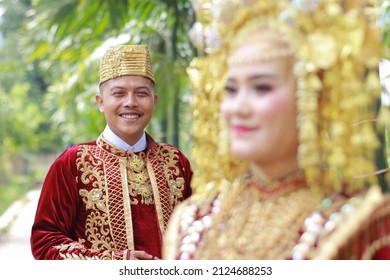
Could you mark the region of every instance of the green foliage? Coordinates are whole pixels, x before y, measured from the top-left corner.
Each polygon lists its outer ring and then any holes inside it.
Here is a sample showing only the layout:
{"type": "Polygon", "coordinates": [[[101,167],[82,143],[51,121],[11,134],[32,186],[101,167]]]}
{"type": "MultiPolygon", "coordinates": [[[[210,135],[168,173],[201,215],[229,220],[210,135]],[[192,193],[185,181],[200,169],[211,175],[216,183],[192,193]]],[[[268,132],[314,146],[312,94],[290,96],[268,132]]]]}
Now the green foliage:
{"type": "MultiPolygon", "coordinates": [[[[193,14],[189,1],[185,0],[174,1],[142,0],[66,0],[62,1],[42,0],[0,0],[0,88],[0,188],[4,191],[14,178],[11,158],[20,157],[26,162],[29,169],[24,172],[29,176],[35,173],[37,168],[33,163],[37,154],[44,153],[56,153],[75,143],[89,141],[95,139],[105,126],[104,117],[97,108],[95,96],[98,90],[98,70],[100,57],[108,46],[114,44],[149,44],[156,77],[159,97],[154,118],[147,129],[157,140],[168,142],[183,147],[186,153],[190,154],[191,142],[190,120],[191,112],[188,95],[190,91],[185,69],[195,52],[186,34],[192,25],[193,14]]],[[[19,192],[10,191],[0,193],[0,205],[6,198],[12,201],[19,192]]]]}
{"type": "Polygon", "coordinates": [[[119,1],[87,0],[83,1],[69,0],[58,3],[48,0],[35,1],[25,26],[29,34],[39,34],[26,41],[26,49],[30,60],[38,60],[41,68],[51,72],[52,81],[47,90],[43,103],[44,109],[52,113],[52,120],[61,132],[64,145],[93,139],[100,133],[104,125],[103,116],[98,112],[94,97],[98,90],[98,62],[106,48],[113,44],[149,44],[155,73],[158,78],[156,91],[160,93],[154,120],[147,130],[158,139],[179,146],[181,122],[177,115],[178,110],[188,115],[192,114],[188,102],[183,102],[183,98],[188,92],[185,68],[194,55],[192,46],[188,38],[187,33],[192,23],[191,8],[188,1],[119,1]]]}
{"type": "Polygon", "coordinates": [[[383,28],[383,43],[385,47],[385,52],[386,50],[385,56],[388,60],[390,57],[390,52],[389,54],[390,46],[390,1],[388,0],[382,0],[381,3],[382,13],[380,17],[379,23],[383,28]]]}

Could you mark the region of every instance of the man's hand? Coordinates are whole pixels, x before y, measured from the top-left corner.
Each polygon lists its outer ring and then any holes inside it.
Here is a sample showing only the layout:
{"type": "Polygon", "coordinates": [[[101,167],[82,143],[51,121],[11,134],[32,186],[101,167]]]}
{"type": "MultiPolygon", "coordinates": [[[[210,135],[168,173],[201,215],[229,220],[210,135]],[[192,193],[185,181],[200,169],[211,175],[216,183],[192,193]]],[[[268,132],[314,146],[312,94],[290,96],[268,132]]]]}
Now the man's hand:
{"type": "Polygon", "coordinates": [[[157,260],[160,259],[149,254],[144,251],[138,250],[132,250],[127,252],[127,259],[132,260],[157,260]]]}

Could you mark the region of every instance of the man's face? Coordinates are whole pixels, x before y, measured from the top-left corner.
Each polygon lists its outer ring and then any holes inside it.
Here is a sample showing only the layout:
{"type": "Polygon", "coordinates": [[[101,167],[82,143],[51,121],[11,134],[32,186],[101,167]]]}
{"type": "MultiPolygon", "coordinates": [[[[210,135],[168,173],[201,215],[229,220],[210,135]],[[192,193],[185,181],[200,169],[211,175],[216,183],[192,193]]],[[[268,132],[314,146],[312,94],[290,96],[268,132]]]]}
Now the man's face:
{"type": "Polygon", "coordinates": [[[96,95],[96,100],[98,104],[100,111],[105,114],[106,121],[111,130],[124,141],[130,145],[134,145],[141,137],[153,114],[154,109],[157,97],[154,93],[154,84],[148,78],[137,76],[124,76],[109,80],[101,84],[100,89],[100,94],[96,95]]]}

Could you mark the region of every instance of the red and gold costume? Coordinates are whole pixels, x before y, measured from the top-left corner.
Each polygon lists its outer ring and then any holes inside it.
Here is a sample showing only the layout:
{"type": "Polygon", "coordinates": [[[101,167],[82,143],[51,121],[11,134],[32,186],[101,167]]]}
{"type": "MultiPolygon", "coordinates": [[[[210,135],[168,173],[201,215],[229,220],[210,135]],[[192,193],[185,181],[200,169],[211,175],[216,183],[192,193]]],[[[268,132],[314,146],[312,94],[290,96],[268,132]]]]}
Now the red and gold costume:
{"type": "Polygon", "coordinates": [[[168,259],[230,259],[234,260],[255,259],[390,259],[390,196],[384,197],[379,189],[372,189],[367,193],[363,192],[347,195],[341,192],[319,201],[312,199],[313,195],[302,176],[291,178],[271,188],[261,187],[249,178],[244,177],[236,180],[233,184],[223,183],[202,194],[191,197],[176,208],[166,235],[164,257],[168,259]]]}
{"type": "Polygon", "coordinates": [[[191,195],[190,182],[192,173],[189,161],[178,149],[170,145],[156,142],[147,134],[147,150],[140,152],[126,152],[110,144],[101,136],[94,142],[76,145],[64,152],[54,163],[48,173],[43,186],[31,235],[31,244],[33,255],[36,259],[126,259],[129,250],[142,250],[161,259],[162,237],[173,209],[178,203],[191,195]]]}
{"type": "MultiPolygon", "coordinates": [[[[377,11],[373,1],[343,1],[235,0],[229,1],[193,0],[197,21],[190,33],[196,46],[205,54],[192,60],[188,72],[193,85],[194,127],[195,140],[193,153],[194,179],[191,184],[197,193],[175,209],[165,237],[164,258],[169,259],[390,259],[390,200],[386,178],[389,168],[377,164],[379,158],[385,154],[381,140],[384,124],[388,123],[384,105],[378,110],[381,90],[378,74],[378,66],[383,54],[380,30],[377,23],[377,11]],[[294,61],[293,69],[297,84],[296,98],[297,108],[298,147],[297,160],[301,172],[280,182],[264,185],[251,176],[242,176],[248,169],[248,163],[239,161],[230,155],[227,146],[228,132],[218,112],[225,93],[226,75],[229,63],[250,63],[259,60],[281,59],[290,55],[294,61]],[[257,56],[243,56],[237,61],[229,61],[229,56],[237,46],[254,33],[264,29],[279,32],[283,44],[257,56]],[[214,161],[203,160],[206,154],[214,161]]],[[[258,45],[270,43],[259,41],[258,45]]]]}

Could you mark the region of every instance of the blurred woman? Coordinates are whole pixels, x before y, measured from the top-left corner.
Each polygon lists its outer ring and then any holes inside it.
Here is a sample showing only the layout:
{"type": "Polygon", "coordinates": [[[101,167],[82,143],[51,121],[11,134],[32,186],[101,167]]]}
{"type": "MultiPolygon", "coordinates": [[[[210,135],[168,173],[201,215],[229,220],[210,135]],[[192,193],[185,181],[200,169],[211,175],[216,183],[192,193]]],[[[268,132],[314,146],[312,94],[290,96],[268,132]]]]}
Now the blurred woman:
{"type": "MultiPolygon", "coordinates": [[[[216,180],[205,189],[179,206],[172,217],[165,239],[164,257],[168,259],[390,259],[390,217],[389,198],[380,187],[379,177],[383,179],[387,168],[377,169],[377,156],[380,146],[380,134],[377,130],[378,101],[380,90],[377,72],[382,50],[380,44],[380,33],[369,15],[372,8],[366,1],[339,1],[310,1],[304,5],[297,1],[244,1],[234,1],[236,7],[227,8],[228,2],[219,2],[212,7],[221,13],[213,20],[219,24],[222,43],[215,52],[202,60],[204,64],[197,62],[198,74],[209,78],[209,82],[194,84],[206,93],[210,89],[222,89],[221,114],[225,122],[232,157],[245,163],[246,172],[230,180],[216,180]],[[233,13],[231,24],[223,11],[233,13]],[[214,69],[212,65],[227,66],[214,69]]],[[[223,174],[226,169],[226,161],[218,161],[218,156],[209,155],[215,165],[219,164],[222,177],[229,178],[229,171],[223,174]]],[[[216,152],[224,140],[220,138],[215,147],[216,152]]],[[[234,173],[233,164],[230,170],[234,173]]]]}

